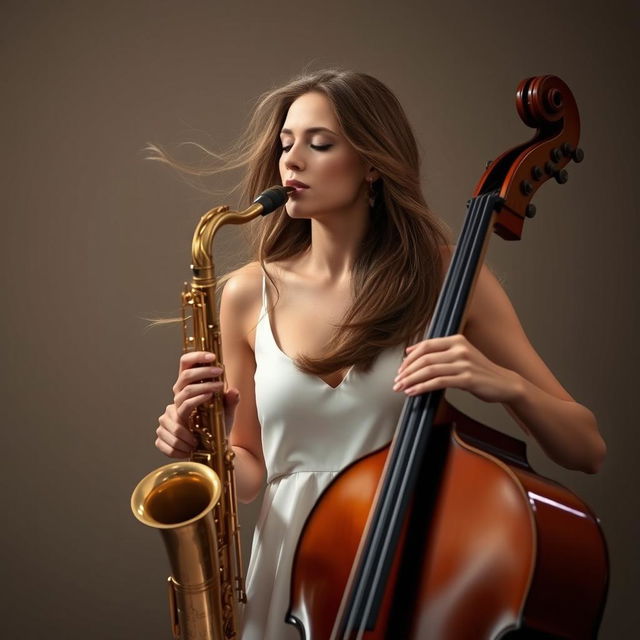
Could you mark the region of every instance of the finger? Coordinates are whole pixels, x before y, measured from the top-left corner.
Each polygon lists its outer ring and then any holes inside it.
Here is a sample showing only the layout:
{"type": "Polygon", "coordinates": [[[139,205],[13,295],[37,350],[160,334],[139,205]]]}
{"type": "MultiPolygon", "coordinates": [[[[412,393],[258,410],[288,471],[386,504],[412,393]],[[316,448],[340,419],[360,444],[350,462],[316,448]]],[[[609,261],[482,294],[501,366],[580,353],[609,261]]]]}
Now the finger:
{"type": "Polygon", "coordinates": [[[409,364],[400,368],[394,382],[401,380],[421,369],[431,365],[454,361],[455,355],[451,349],[445,350],[420,356],[409,364]]]}
{"type": "MultiPolygon", "coordinates": [[[[175,419],[172,419],[165,415],[159,417],[159,430],[165,430],[180,440],[182,440],[187,446],[192,447],[197,444],[197,439],[191,431],[183,424],[177,420],[177,415],[175,419]]],[[[160,434],[158,430],[156,434],[160,434]]]]}
{"type": "Polygon", "coordinates": [[[176,450],[171,447],[165,442],[158,437],[155,442],[156,448],[169,457],[183,459],[189,457],[188,453],[186,454],[182,451],[176,450]]]}
{"type": "Polygon", "coordinates": [[[467,339],[461,334],[455,334],[455,335],[438,338],[431,338],[417,343],[407,348],[407,354],[400,366],[399,371],[413,362],[419,357],[428,353],[433,353],[455,348],[462,349],[469,346],[467,339]]]}
{"type": "Polygon", "coordinates": [[[417,384],[404,390],[404,393],[408,396],[413,396],[422,394],[440,389],[451,388],[465,389],[468,383],[468,377],[466,373],[450,376],[445,376],[434,378],[428,381],[417,384]]]}
{"type": "Polygon", "coordinates": [[[157,438],[169,446],[172,450],[181,452],[184,454],[190,454],[194,447],[175,436],[167,430],[162,427],[157,427],[156,432],[157,438]]]}
{"type": "Polygon", "coordinates": [[[432,364],[425,366],[420,366],[410,373],[402,373],[394,382],[393,388],[395,391],[406,389],[419,382],[423,382],[441,375],[456,374],[460,372],[460,364],[453,362],[443,362],[445,363],[432,364]]]}
{"type": "Polygon", "coordinates": [[[449,363],[436,364],[420,369],[414,373],[396,382],[393,388],[395,391],[406,390],[419,383],[426,382],[434,378],[451,375],[457,375],[462,372],[465,367],[464,363],[449,363]]]}
{"type": "Polygon", "coordinates": [[[416,361],[416,359],[429,353],[433,353],[445,350],[451,347],[453,343],[451,341],[449,337],[445,338],[431,339],[417,343],[411,347],[407,348],[407,354],[403,360],[399,368],[399,372],[416,361]]]}
{"type": "Polygon", "coordinates": [[[201,367],[195,367],[187,369],[180,374],[180,378],[190,383],[196,381],[219,377],[223,372],[223,368],[218,366],[203,366],[201,367]]]}
{"type": "Polygon", "coordinates": [[[179,363],[179,373],[186,369],[191,368],[201,363],[205,363],[209,365],[216,360],[215,354],[203,351],[195,351],[184,353],[181,357],[179,363]]]}
{"type": "Polygon", "coordinates": [[[404,350],[407,352],[412,352],[418,347],[427,345],[430,348],[437,351],[457,343],[466,342],[466,337],[462,334],[453,334],[455,335],[433,338],[428,338],[409,346],[404,350]]]}
{"type": "Polygon", "coordinates": [[[177,412],[178,421],[184,424],[188,421],[190,415],[197,406],[206,402],[210,399],[211,395],[210,393],[199,395],[187,400],[178,407],[177,412]]]}
{"type": "Polygon", "coordinates": [[[180,373],[176,382],[172,388],[174,395],[178,394],[181,391],[188,385],[194,382],[207,381],[221,376],[223,372],[223,368],[218,366],[196,366],[196,367],[185,369],[180,373]]]}
{"type": "Polygon", "coordinates": [[[201,382],[203,383],[193,384],[187,386],[174,396],[174,402],[179,411],[184,402],[193,397],[205,394],[210,394],[217,392],[222,391],[224,387],[224,382],[201,382]]]}
{"type": "Polygon", "coordinates": [[[184,453],[191,453],[197,442],[194,436],[182,425],[168,420],[166,416],[160,416],[158,428],[156,430],[156,434],[158,438],[170,446],[171,448],[184,453]]]}

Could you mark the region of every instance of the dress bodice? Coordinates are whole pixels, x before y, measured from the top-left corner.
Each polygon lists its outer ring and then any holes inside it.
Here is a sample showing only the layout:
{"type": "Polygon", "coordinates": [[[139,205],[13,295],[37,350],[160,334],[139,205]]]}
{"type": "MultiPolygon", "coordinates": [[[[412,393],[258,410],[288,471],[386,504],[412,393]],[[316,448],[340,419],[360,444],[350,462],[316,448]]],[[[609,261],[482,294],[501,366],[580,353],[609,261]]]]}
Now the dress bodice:
{"type": "Polygon", "coordinates": [[[281,350],[274,338],[267,308],[266,290],[263,280],[263,302],[256,330],[255,349],[256,366],[255,383],[257,411],[262,428],[262,441],[269,482],[278,476],[301,471],[339,471],[356,459],[379,448],[391,440],[405,395],[392,390],[393,381],[402,358],[402,346],[387,349],[380,354],[369,372],[359,372],[352,367],[338,386],[332,387],[319,377],[299,370],[292,359],[281,350]]]}
{"type": "Polygon", "coordinates": [[[267,485],[254,535],[246,582],[248,599],[245,607],[242,640],[299,640],[299,633],[284,621],[288,609],[292,563],[299,535],[313,506],[338,473],[356,460],[382,447],[391,440],[404,402],[404,394],[392,391],[392,384],[403,355],[402,346],[384,350],[366,373],[351,368],[341,383],[334,388],[317,376],[302,372],[277,344],[272,331],[268,311],[266,285],[263,278],[262,306],[256,327],[255,350],[255,396],[267,473],[267,485]]]}

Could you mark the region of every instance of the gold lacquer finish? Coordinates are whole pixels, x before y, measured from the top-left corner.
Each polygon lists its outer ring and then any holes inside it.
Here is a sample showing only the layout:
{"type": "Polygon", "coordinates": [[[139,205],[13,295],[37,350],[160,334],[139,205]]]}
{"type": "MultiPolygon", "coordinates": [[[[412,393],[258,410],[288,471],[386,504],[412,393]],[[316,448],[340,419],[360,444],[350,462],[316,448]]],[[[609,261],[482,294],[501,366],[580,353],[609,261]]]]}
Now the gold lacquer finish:
{"type": "MultiPolygon", "coordinates": [[[[210,401],[198,407],[190,417],[189,427],[199,442],[189,462],[177,462],[160,467],[141,480],[132,494],[131,505],[134,514],[142,523],[160,530],[168,553],[172,572],[169,582],[170,610],[173,634],[176,640],[230,640],[239,637],[238,603],[246,602],[233,465],[234,453],[226,440],[222,392],[213,395],[210,401]]],[[[241,212],[231,211],[225,206],[214,208],[202,216],[195,230],[192,245],[192,280],[182,293],[183,309],[184,351],[202,350],[215,353],[217,364],[222,365],[221,342],[215,300],[216,285],[212,251],[213,239],[219,228],[227,224],[242,224],[276,209],[285,203],[293,188],[276,186],[262,193],[249,208],[241,212]]]]}

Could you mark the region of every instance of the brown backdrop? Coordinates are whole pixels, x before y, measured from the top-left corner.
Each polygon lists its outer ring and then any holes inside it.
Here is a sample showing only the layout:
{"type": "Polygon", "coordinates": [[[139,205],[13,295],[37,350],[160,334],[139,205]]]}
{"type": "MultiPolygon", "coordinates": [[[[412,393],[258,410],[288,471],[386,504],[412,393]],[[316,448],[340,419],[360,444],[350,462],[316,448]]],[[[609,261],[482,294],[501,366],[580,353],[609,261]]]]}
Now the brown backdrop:
{"type": "MultiPolygon", "coordinates": [[[[567,186],[547,185],[536,197],[539,215],[526,225],[522,243],[493,240],[488,260],[503,280],[533,343],[571,393],[595,411],[609,445],[607,465],[598,477],[569,472],[548,463],[532,443],[529,454],[536,469],[561,481],[586,498],[601,516],[611,549],[612,583],[601,638],[631,638],[640,621],[634,595],[639,592],[638,562],[637,437],[633,413],[638,355],[636,335],[638,210],[634,203],[638,133],[637,2],[481,2],[272,2],[160,1],[44,2],[5,0],[0,8],[3,241],[3,453],[4,489],[2,635],[13,638],[110,639],[169,638],[165,599],[166,558],[158,534],[139,526],[128,510],[130,491],[141,475],[166,461],[153,447],[155,421],[169,399],[181,342],[176,327],[148,330],[144,317],[176,311],[180,284],[188,275],[190,235],[200,213],[227,197],[209,198],[189,188],[163,167],[143,160],[142,148],[148,140],[174,146],[189,139],[221,149],[239,135],[254,97],[306,67],[342,66],[372,73],[391,86],[407,109],[424,154],[424,185],[429,202],[458,233],[467,199],[487,160],[530,134],[517,117],[513,103],[515,87],[525,75],[558,74],[572,87],[581,111],[586,162],[571,168],[567,186]]],[[[462,394],[451,394],[461,407],[516,433],[501,407],[479,405],[462,394]]],[[[221,270],[242,257],[241,238],[227,234],[219,244],[221,270]]],[[[248,536],[258,506],[241,509],[248,536]]],[[[213,183],[225,192],[227,179],[213,183]]]]}

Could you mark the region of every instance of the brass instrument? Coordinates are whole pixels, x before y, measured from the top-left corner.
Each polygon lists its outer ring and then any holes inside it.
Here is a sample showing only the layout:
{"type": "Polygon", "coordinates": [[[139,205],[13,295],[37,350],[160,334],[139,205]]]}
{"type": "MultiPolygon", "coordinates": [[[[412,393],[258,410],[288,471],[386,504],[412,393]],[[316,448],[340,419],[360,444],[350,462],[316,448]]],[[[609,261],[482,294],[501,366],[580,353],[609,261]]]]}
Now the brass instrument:
{"type": "MultiPolygon", "coordinates": [[[[189,422],[189,427],[199,442],[189,461],[168,464],[153,471],[140,481],[131,496],[131,507],[135,516],[145,525],[159,529],[168,553],[172,574],[169,578],[170,615],[174,638],[181,640],[227,640],[239,637],[238,603],[246,602],[243,573],[232,450],[227,441],[224,422],[223,392],[218,392],[206,403],[194,410],[189,422]]],[[[222,364],[220,334],[215,302],[216,284],[211,244],[218,229],[226,224],[242,224],[273,211],[284,204],[293,188],[274,186],[260,194],[251,206],[242,212],[230,211],[227,206],[216,207],[202,216],[194,233],[192,245],[192,282],[186,285],[182,295],[184,351],[202,350],[215,353],[218,366],[222,364]],[[188,325],[189,317],[192,325],[190,336],[188,325]]]]}

